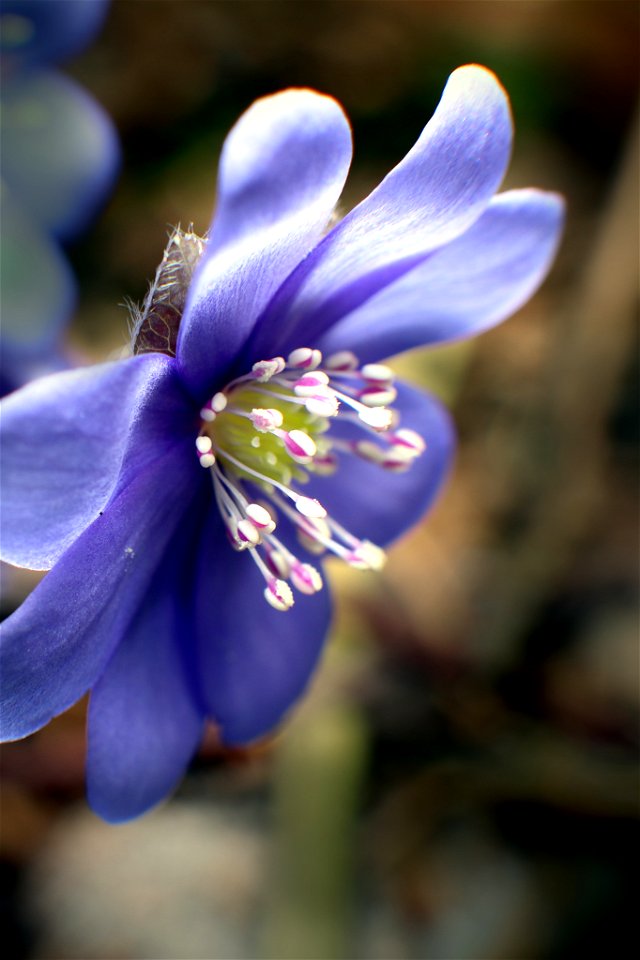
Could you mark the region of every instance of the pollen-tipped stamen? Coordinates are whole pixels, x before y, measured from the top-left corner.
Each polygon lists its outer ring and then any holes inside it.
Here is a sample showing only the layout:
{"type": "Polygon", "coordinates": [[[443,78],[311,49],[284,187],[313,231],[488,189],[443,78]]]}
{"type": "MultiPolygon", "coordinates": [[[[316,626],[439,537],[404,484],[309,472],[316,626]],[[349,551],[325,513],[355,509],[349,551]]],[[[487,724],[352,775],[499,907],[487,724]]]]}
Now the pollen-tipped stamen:
{"type": "Polygon", "coordinates": [[[290,352],[286,358],[276,357],[255,363],[250,372],[230,382],[224,390],[215,394],[201,409],[202,426],[196,443],[200,463],[211,470],[215,495],[231,544],[238,550],[248,550],[266,581],[265,598],[276,610],[289,610],[294,601],[290,585],[304,594],[313,594],[323,587],[319,570],[296,557],[274,533],[279,514],[292,524],[303,547],[311,554],[333,553],[355,568],[380,570],[384,562],[384,552],[368,540],[358,539],[331,517],[318,499],[302,494],[294,484],[309,482],[310,475],[324,476],[337,473],[340,455],[354,455],[392,472],[404,470],[424,451],[424,440],[412,430],[397,427],[397,414],[388,406],[396,397],[392,371],[383,364],[366,364],[359,370],[356,356],[344,350],[323,360],[320,350],[304,347],[290,352]],[[332,424],[339,420],[359,426],[371,439],[346,440],[332,434],[332,424]],[[268,504],[259,503],[245,492],[246,485],[259,489],[268,504]]]}

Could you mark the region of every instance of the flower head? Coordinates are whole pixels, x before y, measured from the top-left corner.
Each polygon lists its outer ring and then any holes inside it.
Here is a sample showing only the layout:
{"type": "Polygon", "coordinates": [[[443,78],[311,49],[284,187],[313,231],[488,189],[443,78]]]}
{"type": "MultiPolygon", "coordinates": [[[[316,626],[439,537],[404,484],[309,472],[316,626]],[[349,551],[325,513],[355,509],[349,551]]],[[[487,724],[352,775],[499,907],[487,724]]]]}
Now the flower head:
{"type": "Polygon", "coordinates": [[[108,0],[2,0],[0,7],[0,65],[2,80],[0,149],[3,184],[0,196],[3,302],[1,393],[8,392],[32,377],[65,365],[58,343],[62,329],[71,317],[75,301],[75,281],[60,244],[84,231],[112,185],[119,163],[119,147],[112,123],[97,103],[82,88],[51,66],[86,47],[101,26],[108,7],[108,0]]]}
{"type": "Polygon", "coordinates": [[[395,379],[383,359],[402,350],[475,334],[508,316],[532,294],[548,270],[561,232],[562,202],[554,195],[526,189],[495,196],[509,158],[512,125],[506,95],[490,71],[471,65],[452,74],[436,113],[409,154],[367,198],[324,235],[347,173],[351,152],[350,126],[336,101],[307,90],[291,90],[256,102],[229,133],[220,162],[217,207],[206,245],[190,234],[174,234],[134,331],[134,355],[126,361],[50,376],[7,399],[3,417],[4,471],[3,547],[8,561],[51,571],[5,626],[2,653],[5,738],[29,735],[89,690],[88,787],[92,806],[110,821],[135,816],[163,798],[178,781],[197,746],[206,717],[214,721],[225,744],[243,744],[271,731],[305,689],[320,654],[330,619],[330,599],[319,565],[322,554],[333,553],[354,567],[379,569],[385,547],[419,518],[443,483],[455,444],[449,416],[433,398],[395,379]]]}

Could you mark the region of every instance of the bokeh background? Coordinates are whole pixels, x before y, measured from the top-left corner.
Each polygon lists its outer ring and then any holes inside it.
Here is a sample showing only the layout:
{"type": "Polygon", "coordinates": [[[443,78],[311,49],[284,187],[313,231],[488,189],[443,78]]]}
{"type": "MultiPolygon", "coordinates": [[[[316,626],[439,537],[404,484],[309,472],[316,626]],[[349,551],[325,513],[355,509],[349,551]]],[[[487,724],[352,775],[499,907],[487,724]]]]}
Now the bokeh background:
{"type": "MultiPolygon", "coordinates": [[[[207,741],[172,801],[137,822],[113,828],[86,808],[83,783],[84,703],[30,739],[3,747],[2,904],[10,957],[44,960],[322,958],[477,960],[628,956],[638,944],[633,878],[637,872],[638,754],[637,274],[638,228],[636,123],[639,8],[635,2],[399,0],[114,0],[99,38],[64,68],[106,108],[120,131],[123,171],[109,202],[89,233],[67,249],[81,287],[67,343],[84,363],[117,354],[127,343],[127,299],[142,300],[173,224],[206,230],[214,200],[216,160],[227,129],[254,98],[295,84],[336,95],[351,116],[357,152],[341,209],[348,210],[405,154],[430,116],[450,71],[466,62],[481,62],[497,72],[511,96],[516,128],[515,151],[506,186],[541,186],[566,194],[569,214],[565,240],[549,281],[517,316],[472,343],[407,355],[395,364],[405,377],[434,391],[451,406],[460,432],[460,451],[450,484],[429,516],[393,550],[380,576],[330,569],[338,607],[330,647],[309,696],[280,734],[251,750],[226,753],[207,741]]],[[[5,583],[5,613],[34,580],[14,575],[5,583]]]]}

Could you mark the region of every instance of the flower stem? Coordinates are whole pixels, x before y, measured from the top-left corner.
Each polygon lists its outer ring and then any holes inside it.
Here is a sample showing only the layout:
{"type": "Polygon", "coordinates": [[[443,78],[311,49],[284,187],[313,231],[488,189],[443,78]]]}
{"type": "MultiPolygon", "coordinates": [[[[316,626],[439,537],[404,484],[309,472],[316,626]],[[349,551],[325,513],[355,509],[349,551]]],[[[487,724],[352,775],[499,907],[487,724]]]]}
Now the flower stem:
{"type": "Polygon", "coordinates": [[[349,956],[349,930],[352,908],[353,843],[361,786],[367,759],[367,730],[362,717],[354,708],[333,704],[315,706],[299,716],[282,741],[276,763],[275,776],[276,839],[275,864],[265,939],[265,956],[269,958],[304,960],[321,957],[325,960],[349,956]]]}

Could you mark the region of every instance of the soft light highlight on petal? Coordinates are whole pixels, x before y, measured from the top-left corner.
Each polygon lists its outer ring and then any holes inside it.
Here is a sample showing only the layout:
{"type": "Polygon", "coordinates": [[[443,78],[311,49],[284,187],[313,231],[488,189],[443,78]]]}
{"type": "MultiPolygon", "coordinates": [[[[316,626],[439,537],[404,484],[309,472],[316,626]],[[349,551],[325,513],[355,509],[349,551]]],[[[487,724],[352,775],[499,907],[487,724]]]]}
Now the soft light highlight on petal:
{"type": "Polygon", "coordinates": [[[314,342],[334,323],[409,270],[432,251],[463,233],[481,215],[503,178],[511,151],[512,127],[508,99],[496,77],[484,67],[468,66],[457,69],[450,77],[437,110],[413,148],[370,195],[343,219],[280,289],[261,318],[252,349],[255,356],[267,355],[275,339],[285,351],[301,343],[314,342]]]}
{"type": "Polygon", "coordinates": [[[277,287],[318,240],[329,219],[343,187],[351,157],[351,136],[348,122],[340,106],[333,99],[307,90],[291,90],[257,101],[238,121],[226,140],[220,163],[217,205],[205,253],[193,283],[179,335],[177,357],[187,382],[195,393],[207,392],[220,372],[231,363],[250,332],[257,317],[277,287]]]}
{"type": "Polygon", "coordinates": [[[76,541],[20,607],[0,627],[0,668],[2,679],[1,737],[6,740],[18,739],[32,733],[75,702],[96,682],[111,654],[128,629],[180,519],[189,506],[192,494],[191,449],[182,446],[157,461],[154,468],[142,472],[110,503],[108,509],[76,541]],[[166,476],[171,475],[171,486],[166,485],[166,476]]]}
{"type": "MultiPolygon", "coordinates": [[[[117,363],[111,363],[52,375],[33,382],[5,399],[0,406],[0,447],[2,458],[1,488],[3,508],[0,518],[2,558],[8,562],[33,569],[49,569],[105,506],[116,483],[131,430],[139,421],[139,409],[152,395],[161,408],[164,394],[168,392],[173,400],[172,361],[159,355],[148,355],[117,363]]],[[[156,446],[158,422],[154,418],[141,436],[135,452],[136,459],[160,454],[156,446]],[[145,436],[151,448],[146,454],[145,436]]]]}
{"type": "Polygon", "coordinates": [[[364,362],[385,358],[412,348],[476,335],[510,316],[529,299],[545,278],[555,256],[564,220],[564,203],[557,195],[534,190],[517,190],[498,195],[472,227],[460,237],[431,255],[425,262],[372,298],[359,309],[348,315],[327,332],[320,345],[327,353],[347,348],[354,350],[364,362]]]}
{"type": "Polygon", "coordinates": [[[205,718],[197,705],[189,681],[181,648],[191,639],[184,636],[186,617],[179,604],[183,573],[181,561],[184,544],[173,542],[170,547],[163,567],[155,577],[135,618],[91,694],[88,719],[87,787],[89,802],[97,813],[109,822],[120,822],[139,815],[165,798],[176,786],[198,746],[205,718]]]}

